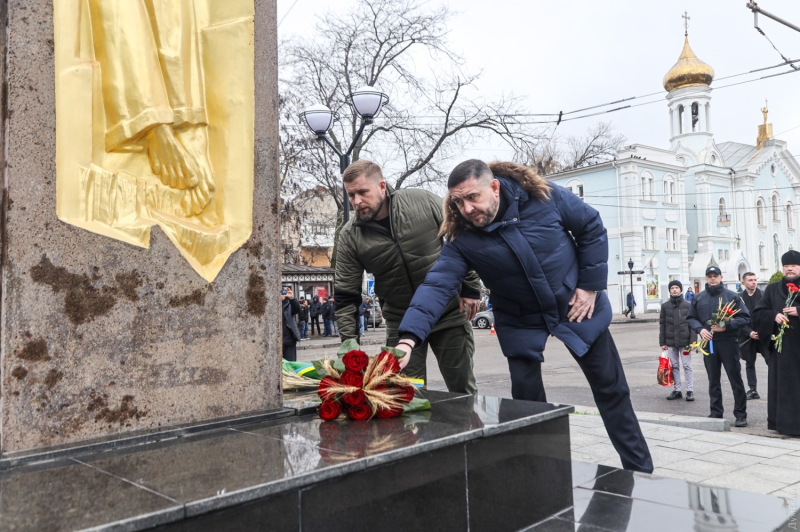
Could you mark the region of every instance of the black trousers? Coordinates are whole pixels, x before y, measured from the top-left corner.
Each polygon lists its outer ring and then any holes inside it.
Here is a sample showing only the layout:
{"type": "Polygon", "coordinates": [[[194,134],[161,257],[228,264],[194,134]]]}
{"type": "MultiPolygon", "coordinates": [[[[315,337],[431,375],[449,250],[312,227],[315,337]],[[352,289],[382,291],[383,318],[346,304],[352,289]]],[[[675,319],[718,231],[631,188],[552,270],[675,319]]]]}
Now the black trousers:
{"type": "MultiPolygon", "coordinates": [[[[749,344],[755,341],[751,339],[748,343],[741,347],[741,359],[745,361],[745,366],[748,388],[751,390],[757,390],[757,380],[755,367],[757,356],[757,351],[750,346],[749,344]]],[[[768,364],[769,360],[767,356],[763,355],[766,363],[768,364]]]]}
{"type": "Polygon", "coordinates": [[[282,352],[283,358],[288,361],[296,361],[296,342],[291,343],[284,343],[282,352]]]}
{"type": "Polygon", "coordinates": [[[734,400],[734,414],[736,419],[746,419],[746,393],[741,374],[741,368],[739,346],[736,339],[719,338],[713,340],[714,352],[703,357],[708,376],[709,382],[710,410],[712,415],[722,417],[724,411],[721,384],[721,368],[724,367],[733,392],[734,400]]]}
{"type": "MultiPolygon", "coordinates": [[[[624,469],[652,473],[653,465],[649,450],[630,401],[630,392],[619,355],[610,332],[606,330],[591,346],[588,352],[582,357],[576,356],[574,352],[570,351],[582,370],[592,390],[593,395],[611,441],[619,455],[624,469]]],[[[512,398],[546,402],[546,398],[541,371],[541,361],[524,358],[508,358],[512,384],[512,398]]]]}
{"type": "Polygon", "coordinates": [[[314,316],[310,318],[310,330],[312,335],[313,335],[314,327],[316,326],[317,331],[317,335],[321,335],[320,323],[319,319],[320,320],[319,316],[314,316]]]}

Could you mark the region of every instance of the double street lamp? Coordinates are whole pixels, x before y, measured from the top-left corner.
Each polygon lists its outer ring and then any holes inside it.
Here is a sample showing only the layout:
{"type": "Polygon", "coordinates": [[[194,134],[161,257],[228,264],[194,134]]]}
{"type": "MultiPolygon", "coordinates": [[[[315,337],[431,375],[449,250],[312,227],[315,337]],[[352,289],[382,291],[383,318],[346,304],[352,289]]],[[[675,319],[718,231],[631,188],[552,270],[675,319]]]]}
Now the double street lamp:
{"type": "MultiPolygon", "coordinates": [[[[325,141],[339,157],[340,173],[344,173],[350,162],[350,157],[354,149],[358,144],[366,126],[373,123],[374,118],[379,114],[383,106],[388,103],[388,96],[369,86],[364,86],[350,94],[346,101],[361,119],[361,124],[348,149],[344,152],[339,150],[329,137],[327,133],[338,118],[337,114],[327,107],[321,104],[312,105],[299,115],[300,119],[317,135],[317,140],[325,141]]],[[[349,218],[349,197],[343,187],[343,222],[347,222],[349,218]]]]}

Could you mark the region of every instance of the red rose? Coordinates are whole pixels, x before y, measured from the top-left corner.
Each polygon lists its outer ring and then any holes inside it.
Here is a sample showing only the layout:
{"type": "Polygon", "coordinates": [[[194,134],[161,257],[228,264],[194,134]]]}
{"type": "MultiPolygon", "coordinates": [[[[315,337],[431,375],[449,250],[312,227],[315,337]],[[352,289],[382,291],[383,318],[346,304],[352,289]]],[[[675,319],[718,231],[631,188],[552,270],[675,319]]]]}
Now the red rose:
{"type": "Polygon", "coordinates": [[[411,401],[415,395],[415,387],[411,386],[400,387],[404,391],[404,395],[398,397],[399,401],[407,403],[411,401]]]}
{"type": "Polygon", "coordinates": [[[376,417],[380,419],[387,419],[397,417],[403,413],[403,409],[398,408],[394,409],[387,409],[379,408],[377,411],[376,417]]]}
{"type": "Polygon", "coordinates": [[[366,421],[372,417],[372,409],[364,403],[352,406],[348,410],[348,415],[351,419],[361,421],[366,421]]]}
{"type": "Polygon", "coordinates": [[[378,361],[386,360],[385,366],[386,370],[396,374],[400,371],[400,366],[397,358],[392,354],[386,351],[382,351],[377,357],[378,361]]]}
{"type": "Polygon", "coordinates": [[[320,398],[324,400],[327,399],[327,389],[333,386],[341,384],[338,380],[332,377],[324,377],[318,386],[318,394],[320,398]]]}
{"type": "Polygon", "coordinates": [[[350,371],[346,371],[341,375],[341,380],[342,384],[359,388],[363,387],[363,374],[357,373],[350,371]]]}
{"type": "Polygon", "coordinates": [[[358,405],[366,402],[366,396],[361,388],[355,391],[356,392],[345,393],[342,398],[345,403],[352,406],[358,405]]]}
{"type": "Polygon", "coordinates": [[[319,408],[319,413],[320,417],[324,420],[333,420],[339,417],[342,411],[341,406],[338,401],[332,400],[326,400],[322,402],[319,408]]]}
{"type": "Polygon", "coordinates": [[[365,352],[358,350],[353,350],[343,355],[342,361],[348,371],[357,372],[355,373],[361,372],[366,368],[369,362],[369,357],[365,352]]]}

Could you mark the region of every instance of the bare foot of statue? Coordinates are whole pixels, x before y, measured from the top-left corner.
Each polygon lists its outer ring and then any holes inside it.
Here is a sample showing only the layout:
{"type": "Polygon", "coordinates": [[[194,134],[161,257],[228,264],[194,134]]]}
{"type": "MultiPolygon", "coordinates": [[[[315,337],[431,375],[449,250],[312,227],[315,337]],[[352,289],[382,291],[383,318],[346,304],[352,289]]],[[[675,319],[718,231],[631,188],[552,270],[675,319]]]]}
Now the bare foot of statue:
{"type": "Polygon", "coordinates": [[[186,191],[180,205],[186,216],[199,215],[206,208],[215,190],[213,174],[207,153],[207,127],[203,125],[195,125],[174,129],[171,125],[161,124],[150,130],[146,136],[146,147],[152,171],[159,176],[165,186],[186,191]]]}

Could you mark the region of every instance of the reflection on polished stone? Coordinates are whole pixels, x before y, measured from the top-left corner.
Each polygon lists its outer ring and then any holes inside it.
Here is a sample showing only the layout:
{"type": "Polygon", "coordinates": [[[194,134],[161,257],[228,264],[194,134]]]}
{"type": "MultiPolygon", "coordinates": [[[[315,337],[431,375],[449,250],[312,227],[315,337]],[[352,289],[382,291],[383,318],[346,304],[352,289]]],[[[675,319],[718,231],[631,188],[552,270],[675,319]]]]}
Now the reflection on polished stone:
{"type": "Polygon", "coordinates": [[[733,525],[742,520],[764,524],[773,529],[781,524],[789,518],[792,510],[783,500],[772,496],[744,492],[678,480],[625,471],[617,470],[581,487],[621,495],[625,495],[638,499],[695,511],[699,522],[713,520],[720,527],[724,522],[733,525]]]}
{"type": "Polygon", "coordinates": [[[314,471],[327,465],[318,449],[312,446],[279,441],[237,431],[218,431],[214,433],[174,440],[107,458],[108,453],[102,453],[83,460],[100,469],[135,482],[182,502],[188,502],[295,476],[314,471]]]}
{"type": "Polygon", "coordinates": [[[572,462],[572,487],[577,487],[585,483],[592,481],[597,478],[615,471],[619,471],[618,469],[609,466],[574,460],[572,462]]]}
{"type": "Polygon", "coordinates": [[[577,523],[556,518],[551,518],[530,528],[525,529],[524,532],[608,532],[607,530],[588,525],[577,523]]]}
{"type": "Polygon", "coordinates": [[[183,509],[175,502],[137,487],[129,483],[86,466],[66,460],[60,464],[44,469],[22,468],[0,475],[0,530],[78,530],[109,522],[157,512],[169,513],[171,507],[178,516],[183,515],[183,509]]]}

